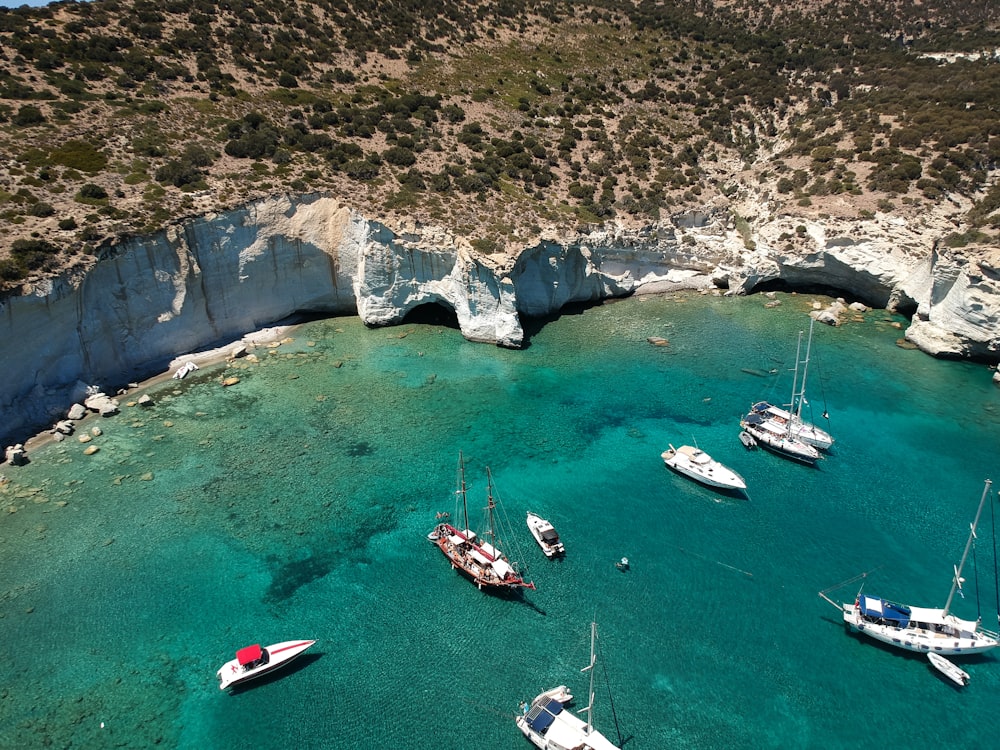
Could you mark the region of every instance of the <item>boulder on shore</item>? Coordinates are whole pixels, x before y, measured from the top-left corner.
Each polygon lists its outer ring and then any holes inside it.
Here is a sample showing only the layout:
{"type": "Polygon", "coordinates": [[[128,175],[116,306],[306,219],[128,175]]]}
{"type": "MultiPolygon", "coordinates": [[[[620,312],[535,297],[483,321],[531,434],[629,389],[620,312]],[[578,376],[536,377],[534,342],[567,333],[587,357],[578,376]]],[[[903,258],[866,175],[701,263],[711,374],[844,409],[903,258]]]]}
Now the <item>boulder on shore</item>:
{"type": "Polygon", "coordinates": [[[21,466],[27,464],[28,462],[27,454],[23,444],[19,443],[12,446],[8,446],[5,451],[5,460],[13,466],[21,466]]]}
{"type": "Polygon", "coordinates": [[[69,420],[61,420],[54,425],[53,429],[53,433],[65,435],[72,435],[75,429],[75,426],[73,422],[69,420]]]}
{"type": "Polygon", "coordinates": [[[103,416],[110,416],[118,413],[119,409],[119,402],[103,393],[98,393],[87,397],[84,403],[86,408],[103,416]]]}

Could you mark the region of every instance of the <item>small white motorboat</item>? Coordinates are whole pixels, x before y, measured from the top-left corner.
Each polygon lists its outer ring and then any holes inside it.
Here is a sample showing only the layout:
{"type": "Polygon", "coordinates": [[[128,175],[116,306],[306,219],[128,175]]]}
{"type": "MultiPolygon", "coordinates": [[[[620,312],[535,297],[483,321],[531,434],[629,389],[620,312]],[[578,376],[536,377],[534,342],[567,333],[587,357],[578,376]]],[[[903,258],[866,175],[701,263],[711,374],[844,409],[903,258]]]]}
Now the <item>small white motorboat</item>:
{"type": "Polygon", "coordinates": [[[526,518],[528,528],[546,556],[550,558],[565,553],[565,548],[552,524],[547,520],[529,511],[526,518]]]}
{"type": "Polygon", "coordinates": [[[714,487],[733,490],[746,490],[745,480],[737,473],[715,460],[703,451],[696,447],[684,445],[679,448],[670,445],[669,449],[661,454],[666,466],[684,475],[701,483],[714,487]]]}
{"type": "Polygon", "coordinates": [[[224,690],[270,673],[288,664],[303,653],[317,641],[311,640],[301,640],[276,643],[265,648],[257,644],[240,649],[236,653],[236,658],[223,665],[217,672],[220,683],[220,689],[224,690]]]}
{"type": "MultiPolygon", "coordinates": [[[[570,704],[573,700],[573,696],[568,690],[567,685],[561,685],[542,693],[535,699],[543,698],[555,700],[564,705],[570,704]]],[[[522,703],[522,711],[526,704],[522,703]]]]}
{"type": "Polygon", "coordinates": [[[927,655],[930,662],[935,668],[959,686],[963,687],[969,684],[970,678],[969,674],[940,654],[930,651],[927,655]]]}

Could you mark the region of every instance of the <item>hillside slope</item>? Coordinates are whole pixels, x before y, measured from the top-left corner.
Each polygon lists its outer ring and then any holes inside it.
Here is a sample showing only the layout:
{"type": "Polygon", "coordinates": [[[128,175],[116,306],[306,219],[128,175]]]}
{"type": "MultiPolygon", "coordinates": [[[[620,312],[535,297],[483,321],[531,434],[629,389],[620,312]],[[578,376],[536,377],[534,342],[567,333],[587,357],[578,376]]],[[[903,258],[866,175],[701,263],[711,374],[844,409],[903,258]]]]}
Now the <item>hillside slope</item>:
{"type": "Polygon", "coordinates": [[[277,193],[326,192],[390,226],[405,221],[441,226],[483,253],[516,252],[548,231],[603,224],[643,226],[685,209],[751,196],[772,215],[866,217],[877,211],[917,216],[931,204],[962,198],[950,245],[996,244],[1000,226],[1000,191],[993,178],[1000,154],[1000,12],[993,1],[797,2],[554,2],[527,0],[362,3],[351,0],[301,0],[297,2],[98,0],[0,11],[0,263],[2,288],[14,291],[32,277],[71,267],[86,270],[108,242],[155,231],[176,219],[224,210],[277,193]]]}

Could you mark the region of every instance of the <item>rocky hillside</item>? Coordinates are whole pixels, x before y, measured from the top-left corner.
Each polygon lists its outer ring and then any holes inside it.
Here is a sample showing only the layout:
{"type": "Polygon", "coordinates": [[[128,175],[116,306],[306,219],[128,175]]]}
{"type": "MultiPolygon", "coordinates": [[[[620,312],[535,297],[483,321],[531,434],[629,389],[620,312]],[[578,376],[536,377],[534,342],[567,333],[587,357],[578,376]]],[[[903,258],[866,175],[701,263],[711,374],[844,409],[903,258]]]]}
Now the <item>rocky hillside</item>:
{"type": "MultiPolygon", "coordinates": [[[[327,193],[388,226],[409,221],[442,227],[484,255],[518,251],[546,234],[606,224],[639,227],[694,207],[728,205],[736,225],[781,216],[859,218],[946,212],[953,227],[940,240],[952,248],[999,244],[1000,190],[995,179],[1000,151],[1000,8],[993,0],[645,1],[452,0],[370,3],[353,0],[97,0],[0,11],[0,284],[9,292],[36,276],[71,267],[86,269],[107,244],[156,231],[178,218],[209,214],[279,193],[327,193]]],[[[802,233],[793,229],[778,239],[793,250],[802,233]]]]}

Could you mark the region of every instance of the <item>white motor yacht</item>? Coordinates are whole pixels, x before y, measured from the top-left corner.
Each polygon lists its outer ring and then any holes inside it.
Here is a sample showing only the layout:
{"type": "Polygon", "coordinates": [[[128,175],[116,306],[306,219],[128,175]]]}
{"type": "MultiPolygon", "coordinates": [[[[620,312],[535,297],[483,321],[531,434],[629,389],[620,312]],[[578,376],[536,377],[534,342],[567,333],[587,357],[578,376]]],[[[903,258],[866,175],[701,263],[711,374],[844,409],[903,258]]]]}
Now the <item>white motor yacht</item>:
{"type": "Polygon", "coordinates": [[[725,466],[697,447],[686,445],[676,448],[672,445],[661,454],[666,466],[694,480],[706,485],[719,488],[735,490],[746,490],[746,483],[742,476],[725,466]]]}
{"type": "Polygon", "coordinates": [[[552,524],[547,520],[534,513],[529,511],[526,518],[527,525],[532,535],[546,556],[550,558],[565,553],[565,548],[552,524]]]}

